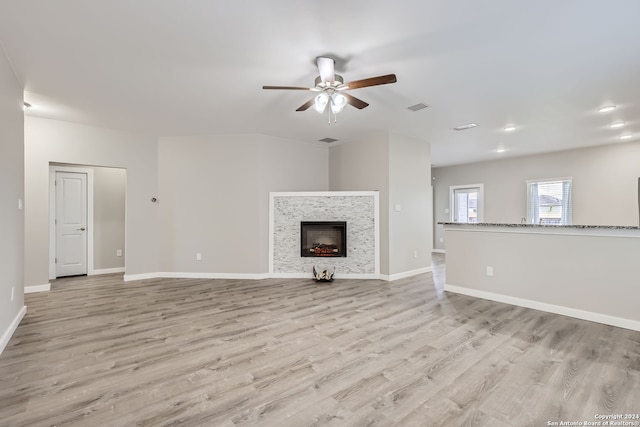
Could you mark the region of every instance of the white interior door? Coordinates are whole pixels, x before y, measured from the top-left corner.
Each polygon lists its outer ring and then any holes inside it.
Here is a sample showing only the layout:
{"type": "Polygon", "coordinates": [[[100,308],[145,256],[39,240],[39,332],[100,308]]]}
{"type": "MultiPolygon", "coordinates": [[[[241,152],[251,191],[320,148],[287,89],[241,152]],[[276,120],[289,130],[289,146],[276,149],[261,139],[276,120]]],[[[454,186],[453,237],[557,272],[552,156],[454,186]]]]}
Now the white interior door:
{"type": "Polygon", "coordinates": [[[87,173],[56,172],[56,215],[55,219],[56,233],[56,277],[87,274],[87,173]]]}

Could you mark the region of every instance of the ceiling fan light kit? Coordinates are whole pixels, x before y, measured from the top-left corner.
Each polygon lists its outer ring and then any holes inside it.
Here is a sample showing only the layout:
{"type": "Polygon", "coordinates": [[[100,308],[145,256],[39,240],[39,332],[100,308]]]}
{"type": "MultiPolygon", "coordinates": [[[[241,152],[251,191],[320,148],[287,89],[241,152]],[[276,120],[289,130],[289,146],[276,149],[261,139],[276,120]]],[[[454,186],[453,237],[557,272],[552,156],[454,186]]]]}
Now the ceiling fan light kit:
{"type": "Polygon", "coordinates": [[[319,94],[298,108],[296,111],[305,111],[312,106],[315,111],[321,114],[328,110],[329,115],[329,123],[331,123],[331,114],[333,114],[335,123],[337,114],[343,111],[347,104],[351,105],[358,109],[366,108],[369,104],[351,95],[341,92],[349,90],[372,86],[394,83],[397,81],[395,74],[380,76],[344,83],[342,76],[335,74],[335,59],[327,57],[317,57],[316,62],[319,72],[319,76],[315,78],[314,87],[309,88],[292,86],[263,86],[263,89],[290,90],[307,90],[315,92],[319,92],[319,94]]]}
{"type": "Polygon", "coordinates": [[[321,114],[323,113],[329,100],[329,99],[328,95],[324,92],[322,92],[315,97],[315,99],[313,107],[315,111],[321,114]]]}

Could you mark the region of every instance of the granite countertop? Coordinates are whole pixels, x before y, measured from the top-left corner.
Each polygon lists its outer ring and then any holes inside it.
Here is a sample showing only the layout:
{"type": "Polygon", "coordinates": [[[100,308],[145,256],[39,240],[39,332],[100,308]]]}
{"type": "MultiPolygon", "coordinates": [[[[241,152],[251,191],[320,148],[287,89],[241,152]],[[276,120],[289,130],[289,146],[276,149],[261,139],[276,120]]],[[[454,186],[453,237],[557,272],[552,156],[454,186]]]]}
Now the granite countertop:
{"type": "Polygon", "coordinates": [[[515,223],[469,223],[447,222],[438,222],[437,224],[446,226],[451,225],[458,225],[478,227],[508,227],[517,228],[521,227],[528,228],[561,228],[584,229],[622,230],[640,230],[640,226],[621,226],[599,225],[565,225],[543,224],[515,223]]]}

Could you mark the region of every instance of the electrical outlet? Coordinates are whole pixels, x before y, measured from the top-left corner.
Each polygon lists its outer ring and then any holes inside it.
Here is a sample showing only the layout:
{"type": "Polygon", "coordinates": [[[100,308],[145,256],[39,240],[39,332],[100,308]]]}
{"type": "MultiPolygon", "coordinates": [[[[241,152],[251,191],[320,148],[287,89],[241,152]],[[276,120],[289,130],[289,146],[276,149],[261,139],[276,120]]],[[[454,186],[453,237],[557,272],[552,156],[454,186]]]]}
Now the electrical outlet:
{"type": "Polygon", "coordinates": [[[492,266],[487,266],[486,269],[486,275],[489,276],[494,276],[494,270],[492,266]]]}
{"type": "Polygon", "coordinates": [[[439,240],[440,243],[443,243],[444,242],[444,238],[440,237],[439,240]]]}
{"type": "Polygon", "coordinates": [[[196,261],[201,261],[202,259],[202,254],[200,253],[196,253],[196,261]]]}
{"type": "Polygon", "coordinates": [[[22,210],[23,208],[23,201],[20,197],[18,200],[18,210],[22,210]]]}
{"type": "Polygon", "coordinates": [[[121,249],[117,249],[116,254],[117,257],[121,257],[122,255],[122,251],[121,249]]]}
{"type": "Polygon", "coordinates": [[[414,252],[414,258],[418,258],[418,252],[416,249],[414,252]]]}
{"type": "Polygon", "coordinates": [[[15,288],[13,286],[11,289],[11,301],[15,300],[14,299],[14,292],[15,288]]]}

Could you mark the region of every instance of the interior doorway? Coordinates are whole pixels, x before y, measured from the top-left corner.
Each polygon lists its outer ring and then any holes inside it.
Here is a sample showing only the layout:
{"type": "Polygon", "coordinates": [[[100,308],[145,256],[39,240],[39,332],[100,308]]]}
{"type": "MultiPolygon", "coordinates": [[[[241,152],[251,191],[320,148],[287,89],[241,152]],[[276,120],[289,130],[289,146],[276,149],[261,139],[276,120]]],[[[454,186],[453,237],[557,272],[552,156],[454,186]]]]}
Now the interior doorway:
{"type": "Polygon", "coordinates": [[[125,241],[126,225],[126,169],[95,166],[51,163],[50,168],[49,229],[49,280],[64,276],[107,274],[124,272],[126,255],[125,241]]]}

